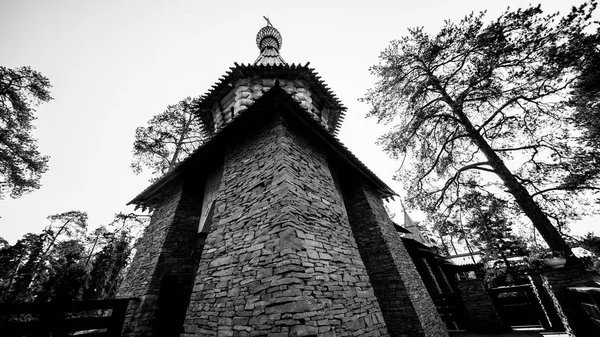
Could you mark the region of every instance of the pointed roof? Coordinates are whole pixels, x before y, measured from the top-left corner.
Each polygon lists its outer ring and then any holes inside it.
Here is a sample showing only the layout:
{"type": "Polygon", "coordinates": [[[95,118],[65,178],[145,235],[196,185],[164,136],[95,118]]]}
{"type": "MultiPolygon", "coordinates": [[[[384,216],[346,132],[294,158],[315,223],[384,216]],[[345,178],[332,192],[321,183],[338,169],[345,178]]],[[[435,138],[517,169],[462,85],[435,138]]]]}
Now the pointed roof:
{"type": "Polygon", "coordinates": [[[254,65],[274,66],[277,65],[287,65],[287,64],[280,55],[278,51],[276,50],[271,48],[267,48],[262,52],[254,63],[254,65]]]}
{"type": "Polygon", "coordinates": [[[414,221],[410,217],[404,209],[404,228],[411,232],[409,234],[405,234],[403,238],[406,239],[410,239],[418,242],[423,245],[427,247],[433,247],[434,245],[425,238],[422,234],[414,221]]]}

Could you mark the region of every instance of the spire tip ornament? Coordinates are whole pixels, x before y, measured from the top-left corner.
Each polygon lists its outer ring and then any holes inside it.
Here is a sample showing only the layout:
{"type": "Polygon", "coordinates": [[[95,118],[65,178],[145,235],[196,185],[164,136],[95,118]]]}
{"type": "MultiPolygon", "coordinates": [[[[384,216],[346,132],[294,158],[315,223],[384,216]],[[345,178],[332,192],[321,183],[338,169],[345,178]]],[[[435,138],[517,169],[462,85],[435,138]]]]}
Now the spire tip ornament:
{"type": "Polygon", "coordinates": [[[263,16],[263,18],[267,21],[267,25],[269,26],[273,26],[270,21],[266,16],[263,16]]]}
{"type": "Polygon", "coordinates": [[[269,19],[263,16],[267,22],[267,25],[260,29],[257,34],[256,39],[257,45],[260,51],[263,52],[265,48],[273,48],[277,50],[277,51],[281,49],[282,43],[282,37],[278,30],[274,28],[269,19]]]}
{"type": "Polygon", "coordinates": [[[287,64],[278,53],[282,46],[282,37],[278,30],[274,28],[268,17],[264,16],[262,17],[267,21],[267,25],[260,29],[256,37],[256,42],[260,52],[259,58],[255,61],[255,65],[276,65],[287,64]]]}

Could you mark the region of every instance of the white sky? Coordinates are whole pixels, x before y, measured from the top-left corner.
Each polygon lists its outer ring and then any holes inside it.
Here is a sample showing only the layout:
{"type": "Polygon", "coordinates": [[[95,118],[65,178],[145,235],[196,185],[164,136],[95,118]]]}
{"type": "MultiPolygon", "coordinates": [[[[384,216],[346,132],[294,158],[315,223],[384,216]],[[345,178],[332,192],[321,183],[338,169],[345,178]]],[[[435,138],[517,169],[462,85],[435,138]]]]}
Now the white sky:
{"type": "MultiPolygon", "coordinates": [[[[147,186],[147,176],[135,176],[129,167],[135,127],[145,124],[154,115],[187,96],[197,96],[205,93],[234,63],[253,63],[258,54],[254,36],[265,23],[264,14],[283,35],[282,57],[289,63],[310,63],[348,108],[339,136],[352,152],[398,193],[402,186],[391,178],[398,165],[373,143],[386,130],[372,119],[364,119],[369,107],[357,101],[375,81],[368,70],[391,40],[403,37],[409,27],[424,26],[429,32],[438,32],[446,18],[456,21],[472,11],[488,10],[489,19],[496,17],[509,5],[513,8],[526,6],[530,1],[468,1],[464,0],[372,1],[128,1],[88,0],[56,1],[0,0],[0,65],[11,67],[29,65],[50,79],[54,100],[38,107],[35,135],[42,153],[50,156],[49,169],[43,176],[40,189],[15,200],[8,198],[0,201],[0,235],[12,243],[28,232],[39,232],[47,223],[46,216],[71,210],[88,211],[91,227],[107,224],[117,212],[134,210],[124,205],[147,186]]],[[[546,12],[565,11],[581,1],[554,0],[541,2],[546,12]]],[[[586,225],[572,225],[573,232],[580,235],[590,228],[594,221],[588,220],[586,225]]]]}

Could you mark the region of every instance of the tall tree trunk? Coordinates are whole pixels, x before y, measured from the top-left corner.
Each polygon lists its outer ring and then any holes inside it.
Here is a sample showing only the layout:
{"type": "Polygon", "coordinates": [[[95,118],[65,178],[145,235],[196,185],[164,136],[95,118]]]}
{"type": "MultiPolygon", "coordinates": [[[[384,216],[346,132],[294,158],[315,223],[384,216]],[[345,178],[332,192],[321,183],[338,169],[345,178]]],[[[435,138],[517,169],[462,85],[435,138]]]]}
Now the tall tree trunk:
{"type": "Polygon", "coordinates": [[[65,228],[71,221],[72,220],[67,220],[61,227],[57,233],[53,236],[52,240],[49,245],[46,249],[43,254],[43,256],[46,256],[47,254],[48,253],[58,237],[65,228]]]}
{"type": "Polygon", "coordinates": [[[188,120],[184,122],[184,124],[179,135],[179,139],[177,141],[175,145],[175,150],[173,155],[168,165],[168,171],[169,171],[176,166],[179,161],[180,152],[181,152],[184,140],[187,138],[187,134],[189,131],[190,125],[192,121],[192,117],[190,113],[190,116],[188,120]]]}
{"type": "Polygon", "coordinates": [[[477,131],[461,108],[453,107],[453,112],[462,123],[466,131],[486,157],[490,166],[492,167],[497,176],[501,179],[520,207],[529,218],[535,227],[540,233],[550,248],[554,251],[558,251],[563,253],[567,259],[577,261],[568,245],[553,225],[537,203],[526,189],[514,176],[506,166],[504,162],[491,147],[481,134],[477,131]]]}
{"type": "Polygon", "coordinates": [[[90,261],[93,254],[93,252],[96,246],[99,239],[100,233],[98,233],[96,237],[92,247],[88,256],[86,260],[85,265],[87,267],[90,261]]]}

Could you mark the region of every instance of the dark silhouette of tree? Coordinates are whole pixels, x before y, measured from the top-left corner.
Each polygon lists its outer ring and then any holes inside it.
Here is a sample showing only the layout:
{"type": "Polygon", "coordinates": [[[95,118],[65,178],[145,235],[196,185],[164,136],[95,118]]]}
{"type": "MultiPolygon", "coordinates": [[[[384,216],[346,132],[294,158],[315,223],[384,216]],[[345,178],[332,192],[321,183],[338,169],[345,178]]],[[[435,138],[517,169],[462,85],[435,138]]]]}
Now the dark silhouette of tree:
{"type": "Polygon", "coordinates": [[[38,188],[41,176],[47,169],[48,157],[40,154],[37,148],[37,142],[32,135],[35,108],[39,103],[46,102],[52,99],[48,90],[51,86],[49,80],[38,72],[28,67],[23,67],[12,69],[0,66],[0,199],[7,194],[14,198],[38,188]]]}
{"type": "Polygon", "coordinates": [[[95,256],[90,273],[90,280],[86,294],[86,297],[92,299],[102,299],[114,297],[122,280],[122,271],[126,268],[130,254],[132,241],[130,236],[125,232],[119,233],[107,233],[107,242],[99,252],[95,256]]]}
{"type": "Polygon", "coordinates": [[[565,180],[575,160],[587,160],[578,156],[581,145],[574,141],[576,131],[565,122],[573,115],[565,100],[570,87],[578,78],[582,54],[574,47],[585,35],[597,2],[593,1],[572,10],[569,14],[561,18],[556,14],[544,15],[540,6],[506,12],[488,24],[483,23],[484,13],[469,15],[457,24],[448,21],[437,35],[430,35],[421,28],[411,29],[408,36],[394,42],[380,55],[380,63],[370,69],[379,79],[374,89],[369,90],[364,100],[373,106],[369,116],[376,116],[380,122],[398,124],[380,140],[387,152],[402,160],[399,176],[408,183],[408,200],[410,205],[418,206],[429,213],[440,213],[449,218],[456,210],[463,194],[492,191],[501,195],[508,193],[553,250],[562,252],[571,259],[575,257],[555,226],[560,226],[568,219],[577,216],[581,210],[571,206],[574,199],[585,204],[585,199],[577,199],[584,191],[597,188],[596,180],[590,179],[574,184],[566,184],[565,180]]]}
{"type": "Polygon", "coordinates": [[[26,234],[12,246],[8,246],[0,250],[0,283],[2,287],[0,290],[0,301],[4,302],[21,301],[32,301],[36,292],[40,291],[40,282],[43,281],[43,271],[45,267],[42,253],[43,249],[45,234],[26,234]]]}
{"type": "Polygon", "coordinates": [[[39,234],[26,234],[12,246],[8,244],[0,248],[0,302],[23,302],[53,300],[67,301],[85,299],[104,299],[114,297],[122,280],[133,250],[133,244],[149,221],[149,217],[144,215],[117,213],[111,223],[87,234],[87,213],[79,211],[70,211],[49,216],[50,224],[39,234]]]}
{"type": "Polygon", "coordinates": [[[85,239],[87,244],[89,247],[85,261],[86,268],[90,263],[92,258],[98,247],[102,248],[101,247],[105,237],[108,235],[108,229],[104,226],[100,226],[94,230],[91,234],[87,235],[85,239]]]}
{"type": "Polygon", "coordinates": [[[578,154],[577,159],[573,164],[569,174],[565,179],[566,184],[574,186],[596,179],[600,172],[600,28],[593,34],[580,36],[580,40],[573,44],[577,50],[570,54],[578,56],[583,54],[582,61],[578,65],[581,74],[575,83],[569,103],[576,109],[573,119],[574,124],[582,130],[581,142],[586,145],[578,154]]]}
{"type": "Polygon", "coordinates": [[[581,238],[578,243],[579,246],[587,250],[588,250],[594,254],[598,257],[600,257],[600,237],[596,236],[593,232],[589,232],[581,238]]]}
{"type": "Polygon", "coordinates": [[[92,299],[101,299],[114,297],[119,285],[123,279],[125,270],[128,265],[132,251],[134,242],[140,234],[142,229],[148,224],[149,217],[144,215],[118,213],[109,225],[110,229],[105,229],[102,233],[102,239],[101,248],[94,256],[90,272],[90,280],[86,294],[86,298],[92,299]]]}
{"type": "Polygon", "coordinates": [[[528,255],[527,244],[523,239],[515,235],[512,230],[513,224],[509,219],[513,217],[508,213],[507,202],[499,199],[490,194],[485,195],[478,192],[475,192],[464,196],[463,200],[465,207],[471,211],[470,217],[466,224],[469,229],[472,239],[473,244],[480,249],[487,260],[502,260],[509,270],[511,265],[509,258],[516,257],[522,257],[528,255]]]}
{"type": "Polygon", "coordinates": [[[451,218],[440,216],[437,213],[431,216],[431,227],[433,232],[437,234],[432,236],[438,238],[441,245],[442,252],[448,255],[457,255],[464,251],[465,247],[468,252],[474,252],[472,245],[470,242],[468,229],[462,224],[461,213],[455,213],[456,217],[451,218]]]}
{"type": "Polygon", "coordinates": [[[70,211],[49,216],[46,218],[52,222],[45,230],[45,232],[48,242],[45,249],[44,254],[45,255],[52,249],[56,241],[60,235],[65,235],[70,238],[76,235],[83,236],[87,229],[87,224],[88,216],[86,212],[78,211],[70,211]]]}
{"type": "Polygon", "coordinates": [[[84,258],[85,247],[80,239],[71,239],[57,243],[55,248],[47,259],[48,263],[48,275],[44,283],[41,288],[45,298],[55,301],[66,301],[81,300],[88,281],[88,273],[84,262],[84,258]]]}
{"type": "MultiPolygon", "coordinates": [[[[68,255],[67,248],[75,249],[76,244],[83,236],[87,227],[87,213],[78,211],[70,211],[49,216],[50,224],[39,234],[28,233],[13,246],[9,246],[0,250],[0,264],[4,272],[0,274],[0,282],[5,290],[1,300],[10,301],[33,301],[37,295],[43,294],[45,299],[51,297],[50,284],[58,281],[52,279],[55,275],[64,276],[66,272],[71,273],[71,269],[60,272],[55,271],[58,266],[66,265],[71,268],[72,260],[57,264],[64,256],[68,255]],[[65,240],[72,243],[67,245],[65,240]]],[[[83,245],[78,243],[78,247],[83,245]]]]}
{"type": "Polygon", "coordinates": [[[164,174],[174,167],[192,153],[204,140],[200,121],[193,112],[194,99],[188,97],[174,105],[171,105],[163,112],[155,116],[149,121],[147,126],[137,128],[133,148],[133,162],[130,166],[137,175],[145,169],[150,169],[153,175],[153,180],[164,174]]]}

